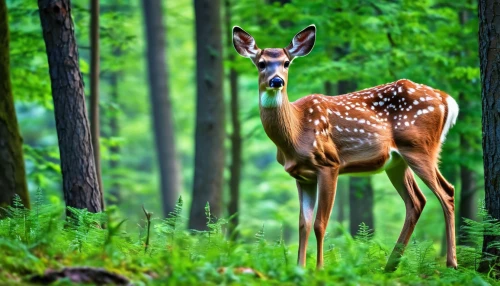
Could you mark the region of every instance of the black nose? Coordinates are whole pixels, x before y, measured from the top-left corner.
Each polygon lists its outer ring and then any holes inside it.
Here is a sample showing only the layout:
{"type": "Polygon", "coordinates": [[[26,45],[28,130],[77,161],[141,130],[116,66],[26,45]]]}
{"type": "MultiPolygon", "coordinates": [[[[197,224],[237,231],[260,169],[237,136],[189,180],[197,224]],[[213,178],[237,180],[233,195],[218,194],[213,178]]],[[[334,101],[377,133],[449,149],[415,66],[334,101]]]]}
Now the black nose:
{"type": "Polygon", "coordinates": [[[284,85],[284,81],[279,77],[275,77],[270,80],[269,85],[272,88],[276,88],[283,87],[284,85]]]}

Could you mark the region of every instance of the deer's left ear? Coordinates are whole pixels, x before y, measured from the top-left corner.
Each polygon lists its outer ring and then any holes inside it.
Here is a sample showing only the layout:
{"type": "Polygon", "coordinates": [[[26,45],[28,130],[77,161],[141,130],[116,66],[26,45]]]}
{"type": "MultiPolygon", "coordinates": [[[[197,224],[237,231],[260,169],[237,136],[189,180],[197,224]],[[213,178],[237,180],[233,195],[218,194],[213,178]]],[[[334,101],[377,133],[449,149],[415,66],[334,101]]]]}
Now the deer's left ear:
{"type": "Polygon", "coordinates": [[[310,25],[295,35],[290,44],[285,48],[290,55],[292,60],[297,57],[305,56],[310,53],[314,46],[316,37],[316,29],[315,25],[310,25]]]}

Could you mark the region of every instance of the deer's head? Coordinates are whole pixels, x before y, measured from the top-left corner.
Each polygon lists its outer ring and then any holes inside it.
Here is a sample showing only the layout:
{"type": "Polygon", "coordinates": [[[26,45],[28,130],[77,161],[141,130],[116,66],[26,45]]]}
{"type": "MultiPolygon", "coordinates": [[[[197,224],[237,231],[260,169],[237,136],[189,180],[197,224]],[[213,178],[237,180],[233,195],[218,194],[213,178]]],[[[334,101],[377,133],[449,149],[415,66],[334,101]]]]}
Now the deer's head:
{"type": "Polygon", "coordinates": [[[313,48],[315,42],[316,28],[314,25],[310,25],[295,35],[290,44],[284,48],[268,48],[262,49],[258,48],[255,39],[248,33],[236,25],[233,29],[233,43],[236,50],[242,57],[250,58],[259,71],[259,90],[261,94],[269,92],[276,94],[281,90],[286,89],[288,78],[288,70],[291,62],[297,57],[306,56],[313,48]]]}

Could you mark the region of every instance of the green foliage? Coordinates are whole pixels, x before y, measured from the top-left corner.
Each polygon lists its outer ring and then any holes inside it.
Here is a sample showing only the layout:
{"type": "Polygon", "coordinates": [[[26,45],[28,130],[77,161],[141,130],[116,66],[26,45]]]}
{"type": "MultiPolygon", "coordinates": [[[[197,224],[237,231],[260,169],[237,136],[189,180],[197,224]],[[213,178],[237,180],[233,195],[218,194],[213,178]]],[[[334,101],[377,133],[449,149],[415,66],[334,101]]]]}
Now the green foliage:
{"type": "MultiPolygon", "coordinates": [[[[413,284],[457,285],[472,282],[478,285],[493,285],[497,282],[474,271],[474,267],[466,261],[467,257],[459,254],[460,267],[457,271],[444,268],[442,260],[436,261],[432,243],[413,241],[404,257],[399,269],[393,274],[383,273],[383,268],[389,253],[385,245],[372,237],[369,229],[362,223],[356,240],[347,235],[336,238],[326,237],[327,246],[325,269],[320,271],[314,270],[314,255],[308,254],[309,265],[306,269],[297,268],[292,260],[294,256],[280,235],[273,243],[268,239],[263,226],[255,234],[255,243],[230,242],[219,232],[224,222],[211,220],[208,224],[209,230],[192,234],[178,227],[184,220],[181,214],[182,198],[178,201],[176,209],[168,219],[154,221],[155,235],[151,237],[151,250],[143,253],[141,231],[136,229],[130,233],[123,230],[124,220],[119,219],[114,210],[99,214],[93,214],[83,210],[70,209],[66,222],[60,218],[62,209],[58,205],[46,204],[41,199],[40,191],[31,211],[24,209],[18,198],[7,210],[8,217],[0,221],[0,251],[4,254],[0,260],[0,283],[26,283],[32,274],[40,274],[49,268],[53,269],[84,264],[89,266],[100,267],[126,276],[136,284],[172,285],[215,284],[261,284],[281,285],[335,283],[354,285],[361,284],[413,284]]],[[[471,237],[478,239],[478,235],[471,231],[471,237]]],[[[486,223],[498,225],[494,220],[486,223]]]]}

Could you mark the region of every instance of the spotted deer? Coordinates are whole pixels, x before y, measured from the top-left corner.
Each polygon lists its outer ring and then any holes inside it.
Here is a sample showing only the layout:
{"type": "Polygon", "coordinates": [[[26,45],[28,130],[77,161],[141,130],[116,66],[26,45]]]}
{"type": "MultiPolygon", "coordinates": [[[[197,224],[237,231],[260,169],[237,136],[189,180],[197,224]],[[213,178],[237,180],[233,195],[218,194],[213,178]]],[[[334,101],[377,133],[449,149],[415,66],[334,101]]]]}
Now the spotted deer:
{"type": "Polygon", "coordinates": [[[386,266],[386,271],[395,271],[426,202],[426,198],[415,181],[413,172],[432,190],[441,203],[445,218],[447,245],[447,266],[457,268],[454,220],[454,187],[448,183],[438,170],[438,160],[441,146],[449,130],[455,123],[459,110],[456,101],[449,95],[439,90],[404,79],[343,95],[333,96],[313,94],[290,103],[287,92],[289,67],[294,59],[309,54],[313,48],[316,36],[316,27],[312,25],[297,33],[287,47],[260,49],[251,35],[236,25],[233,29],[233,43],[236,50],[241,56],[250,58],[258,70],[260,116],[265,132],[277,147],[277,160],[296,181],[300,203],[298,264],[303,267],[306,262],[306,249],[316,203],[317,207],[314,229],[317,241],[317,268],[323,267],[323,247],[325,232],[331,213],[335,198],[337,179],[340,174],[367,175],[384,171],[405,203],[406,216],[403,228],[386,266]]]}

